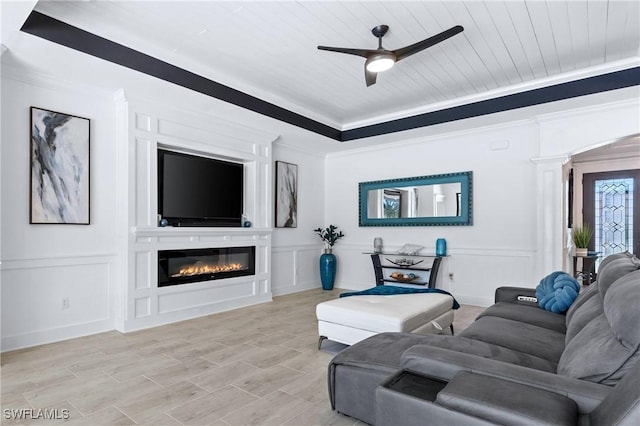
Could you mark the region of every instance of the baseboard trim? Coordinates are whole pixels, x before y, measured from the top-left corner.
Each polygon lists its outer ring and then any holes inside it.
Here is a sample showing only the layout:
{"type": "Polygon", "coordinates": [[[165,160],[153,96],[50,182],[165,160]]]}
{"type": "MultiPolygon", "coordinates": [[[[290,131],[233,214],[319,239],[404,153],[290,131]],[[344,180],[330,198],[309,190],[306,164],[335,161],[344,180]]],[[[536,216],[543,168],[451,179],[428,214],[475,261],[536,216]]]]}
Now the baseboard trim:
{"type": "Polygon", "coordinates": [[[491,298],[472,297],[466,296],[461,296],[455,295],[456,299],[460,304],[467,305],[471,305],[483,307],[488,307],[494,304],[494,300],[491,298]]]}
{"type": "Polygon", "coordinates": [[[273,295],[277,297],[277,296],[281,296],[309,290],[321,288],[320,284],[312,281],[304,283],[298,284],[291,284],[284,286],[276,288],[272,288],[273,295]]]}
{"type": "Polygon", "coordinates": [[[1,347],[0,352],[4,352],[36,346],[67,340],[110,331],[114,330],[114,322],[108,319],[79,324],[77,324],[50,329],[43,330],[11,336],[3,336],[1,340],[1,347]]]}
{"type": "Polygon", "coordinates": [[[222,303],[213,303],[196,307],[167,312],[150,317],[144,317],[131,320],[126,320],[117,326],[116,330],[123,333],[127,333],[170,324],[189,320],[219,313],[226,312],[273,301],[271,292],[262,294],[258,297],[234,299],[232,302],[226,301],[222,303]]]}

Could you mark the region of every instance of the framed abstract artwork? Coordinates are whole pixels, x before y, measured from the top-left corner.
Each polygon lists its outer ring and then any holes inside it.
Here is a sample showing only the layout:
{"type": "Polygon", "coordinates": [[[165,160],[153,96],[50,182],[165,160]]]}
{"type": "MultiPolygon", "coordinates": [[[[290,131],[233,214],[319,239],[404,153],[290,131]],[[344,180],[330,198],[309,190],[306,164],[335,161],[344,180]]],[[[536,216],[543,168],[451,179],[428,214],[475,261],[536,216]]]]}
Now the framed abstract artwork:
{"type": "Polygon", "coordinates": [[[298,185],[297,176],[297,165],[279,161],[276,161],[276,175],[275,226],[281,228],[297,228],[297,189],[298,185]]]}
{"type": "Polygon", "coordinates": [[[30,163],[31,167],[30,188],[30,224],[79,224],[88,225],[90,221],[90,120],[72,115],[31,107],[30,112],[30,163]]]}

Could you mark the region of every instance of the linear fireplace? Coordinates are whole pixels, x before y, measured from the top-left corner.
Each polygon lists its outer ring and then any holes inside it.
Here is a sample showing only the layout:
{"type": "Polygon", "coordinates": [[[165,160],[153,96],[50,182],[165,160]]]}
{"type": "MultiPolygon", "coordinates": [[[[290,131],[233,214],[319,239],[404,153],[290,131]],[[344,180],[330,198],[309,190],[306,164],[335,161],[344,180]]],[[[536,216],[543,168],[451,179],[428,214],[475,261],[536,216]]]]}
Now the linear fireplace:
{"type": "Polygon", "coordinates": [[[255,274],[255,246],[246,247],[233,247],[198,249],[170,250],[163,250],[158,252],[158,287],[228,278],[255,274]]]}

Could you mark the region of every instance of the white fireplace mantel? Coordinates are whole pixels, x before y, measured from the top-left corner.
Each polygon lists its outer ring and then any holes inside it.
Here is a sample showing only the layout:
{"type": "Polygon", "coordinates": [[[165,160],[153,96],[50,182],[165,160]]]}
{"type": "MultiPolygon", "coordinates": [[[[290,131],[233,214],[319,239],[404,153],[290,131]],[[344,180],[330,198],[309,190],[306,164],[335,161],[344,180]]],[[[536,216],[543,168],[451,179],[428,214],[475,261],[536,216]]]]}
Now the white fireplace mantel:
{"type": "Polygon", "coordinates": [[[251,128],[196,112],[179,110],[138,99],[128,99],[121,90],[116,96],[116,116],[118,127],[117,156],[121,170],[117,171],[119,255],[115,313],[116,327],[121,333],[224,311],[272,300],[270,267],[272,222],[272,142],[278,137],[251,128]],[[242,162],[245,170],[244,214],[252,223],[254,227],[159,227],[157,223],[157,150],[159,148],[168,148],[242,162]],[[256,275],[193,283],[158,288],[158,250],[228,247],[252,245],[256,247],[256,275]]]}

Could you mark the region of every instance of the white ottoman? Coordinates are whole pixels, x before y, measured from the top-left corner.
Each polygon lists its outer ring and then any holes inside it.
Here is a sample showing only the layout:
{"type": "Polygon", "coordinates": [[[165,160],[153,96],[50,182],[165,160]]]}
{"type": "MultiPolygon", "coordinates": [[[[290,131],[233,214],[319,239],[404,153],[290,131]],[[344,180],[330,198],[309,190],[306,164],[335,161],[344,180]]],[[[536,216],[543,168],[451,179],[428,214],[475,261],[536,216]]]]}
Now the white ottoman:
{"type": "Polygon", "coordinates": [[[345,344],[351,345],[370,336],[383,332],[409,332],[427,334],[432,333],[437,334],[449,326],[453,335],[453,298],[449,295],[437,293],[417,293],[413,294],[384,295],[360,295],[341,298],[320,303],[316,307],[316,312],[319,336],[318,349],[324,339],[328,339],[345,344]]]}

